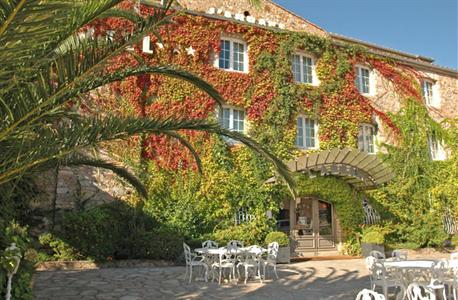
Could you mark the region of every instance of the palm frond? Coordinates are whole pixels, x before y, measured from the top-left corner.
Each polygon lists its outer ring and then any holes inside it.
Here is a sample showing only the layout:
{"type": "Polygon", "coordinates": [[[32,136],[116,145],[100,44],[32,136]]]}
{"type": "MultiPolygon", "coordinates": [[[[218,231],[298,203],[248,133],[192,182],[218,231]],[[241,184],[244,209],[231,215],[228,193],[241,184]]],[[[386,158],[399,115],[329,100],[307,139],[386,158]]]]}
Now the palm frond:
{"type": "Polygon", "coordinates": [[[32,136],[26,136],[20,135],[10,139],[6,142],[0,143],[0,148],[5,149],[4,156],[0,163],[0,184],[12,180],[26,171],[46,166],[53,161],[62,159],[69,155],[80,152],[89,147],[94,147],[102,142],[123,139],[142,133],[155,134],[169,134],[181,130],[192,130],[209,132],[228,137],[241,142],[273,164],[278,174],[282,177],[293,192],[295,186],[291,175],[284,163],[252,139],[242,134],[221,128],[219,124],[205,120],[187,120],[143,118],[120,118],[116,116],[108,116],[106,117],[80,118],[68,123],[64,122],[58,126],[50,127],[43,127],[32,136]],[[29,151],[17,155],[15,148],[18,143],[25,149],[29,151]],[[40,143],[35,142],[39,136],[40,143]],[[9,149],[13,149],[10,154],[9,149]]]}
{"type": "Polygon", "coordinates": [[[34,63],[47,56],[64,40],[73,34],[80,28],[106,11],[116,5],[123,0],[107,0],[89,1],[85,0],[65,1],[51,1],[29,0],[25,1],[3,0],[0,10],[3,20],[0,30],[0,57],[2,61],[0,68],[0,86],[4,86],[15,74],[23,77],[27,74],[33,74],[37,69],[29,68],[34,63]]]}
{"type": "Polygon", "coordinates": [[[192,156],[193,156],[197,166],[199,173],[203,173],[202,164],[201,160],[198,153],[197,152],[188,140],[187,141],[184,137],[177,133],[172,131],[165,131],[164,134],[178,140],[181,144],[189,150],[192,156]]]}
{"type": "Polygon", "coordinates": [[[125,180],[137,190],[137,191],[142,197],[147,198],[148,196],[147,189],[140,180],[140,179],[133,174],[126,168],[116,163],[107,161],[102,159],[89,157],[81,154],[72,155],[66,158],[59,162],[60,165],[75,166],[83,165],[110,170],[117,175],[125,180]]]}

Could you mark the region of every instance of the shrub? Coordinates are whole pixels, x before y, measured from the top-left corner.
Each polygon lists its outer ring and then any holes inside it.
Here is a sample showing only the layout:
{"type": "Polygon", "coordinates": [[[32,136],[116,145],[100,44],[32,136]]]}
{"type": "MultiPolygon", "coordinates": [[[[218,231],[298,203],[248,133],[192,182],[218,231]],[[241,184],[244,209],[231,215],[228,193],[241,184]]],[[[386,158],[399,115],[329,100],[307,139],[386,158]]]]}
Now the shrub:
{"type": "Polygon", "coordinates": [[[52,254],[47,258],[54,260],[62,260],[71,261],[80,259],[82,257],[74,248],[64,241],[56,237],[52,233],[47,233],[39,236],[39,241],[41,246],[49,248],[52,254]]]}
{"type": "Polygon", "coordinates": [[[451,241],[451,245],[455,247],[458,247],[458,234],[453,236],[452,235],[451,241]]]}
{"type": "Polygon", "coordinates": [[[360,240],[357,235],[352,235],[344,242],[341,250],[343,254],[351,256],[360,256],[361,254],[361,245],[360,240]]]}
{"type": "MultiPolygon", "coordinates": [[[[60,230],[52,234],[48,233],[40,237],[40,242],[52,251],[51,259],[64,260],[87,259],[98,261],[103,261],[118,258],[154,259],[175,260],[181,254],[183,238],[179,232],[171,228],[161,226],[152,218],[144,214],[139,210],[121,202],[114,202],[83,212],[72,212],[64,215],[60,230]]],[[[39,258],[43,259],[45,255],[41,254],[39,258]]]]}
{"type": "Polygon", "coordinates": [[[289,246],[289,239],[287,235],[283,232],[276,231],[272,232],[271,232],[266,236],[265,243],[267,245],[272,242],[276,242],[278,243],[280,247],[285,247],[289,246]]]}
{"type": "MultiPolygon", "coordinates": [[[[12,243],[15,243],[20,250],[23,257],[19,266],[18,272],[14,275],[12,285],[12,299],[21,299],[25,300],[32,299],[31,283],[34,263],[26,254],[30,246],[30,242],[27,227],[22,227],[15,223],[10,223],[2,236],[0,246],[2,247],[0,250],[0,262],[5,262],[4,261],[3,250],[12,243]]],[[[0,263],[0,298],[4,299],[7,279],[6,273],[2,266],[4,263],[0,263]]]]}
{"type": "Polygon", "coordinates": [[[266,232],[268,232],[268,228],[259,224],[254,222],[250,222],[226,228],[215,231],[210,237],[221,245],[225,245],[231,240],[238,240],[244,243],[244,245],[259,245],[264,243],[266,232]]]}
{"type": "Polygon", "coordinates": [[[377,244],[381,245],[385,243],[385,236],[387,233],[387,229],[384,228],[380,226],[371,226],[364,229],[363,228],[362,238],[361,242],[364,243],[373,244],[377,244]]]}

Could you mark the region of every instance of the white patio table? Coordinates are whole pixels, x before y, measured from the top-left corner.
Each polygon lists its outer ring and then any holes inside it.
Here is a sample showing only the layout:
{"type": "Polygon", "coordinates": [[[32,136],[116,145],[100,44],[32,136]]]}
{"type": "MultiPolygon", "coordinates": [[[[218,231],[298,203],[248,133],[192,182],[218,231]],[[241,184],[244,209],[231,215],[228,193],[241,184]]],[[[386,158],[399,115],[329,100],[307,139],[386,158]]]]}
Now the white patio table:
{"type": "MultiPolygon", "coordinates": [[[[227,248],[225,247],[222,247],[218,248],[198,248],[194,249],[194,251],[200,254],[205,255],[221,255],[227,253],[227,248]]],[[[238,252],[237,253],[249,252],[250,253],[257,254],[261,254],[267,252],[267,249],[259,247],[240,247],[242,248],[238,248],[238,252]]]]}
{"type": "MultiPolygon", "coordinates": [[[[227,247],[221,247],[219,248],[198,248],[194,249],[195,252],[201,254],[205,259],[205,260],[210,267],[217,258],[218,257],[227,253],[228,251],[227,247]]],[[[260,255],[267,252],[268,250],[264,248],[255,246],[250,246],[252,247],[243,247],[237,248],[237,252],[232,254],[234,254],[251,253],[256,255],[260,255]]]]}
{"type": "MultiPolygon", "coordinates": [[[[433,276],[433,271],[432,269],[437,262],[438,261],[432,260],[416,260],[394,261],[386,261],[386,259],[383,263],[386,269],[399,279],[405,289],[403,290],[406,291],[409,284],[415,281],[423,281],[429,283],[433,276]]],[[[403,299],[405,299],[407,295],[403,294],[403,299]]]]}

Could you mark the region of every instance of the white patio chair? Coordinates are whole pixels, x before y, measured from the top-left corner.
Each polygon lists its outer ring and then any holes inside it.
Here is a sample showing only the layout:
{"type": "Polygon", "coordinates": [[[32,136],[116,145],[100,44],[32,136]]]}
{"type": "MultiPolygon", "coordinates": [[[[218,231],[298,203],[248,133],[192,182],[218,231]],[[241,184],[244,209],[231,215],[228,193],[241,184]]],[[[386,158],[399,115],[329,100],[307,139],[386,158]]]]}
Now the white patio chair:
{"type": "Polygon", "coordinates": [[[401,250],[398,249],[394,250],[393,249],[392,256],[394,261],[403,261],[407,260],[408,254],[409,253],[405,250],[401,250]]]}
{"type": "Polygon", "coordinates": [[[260,260],[262,253],[263,252],[259,249],[259,251],[255,251],[251,252],[250,250],[256,250],[258,249],[255,249],[260,247],[253,246],[247,251],[245,251],[238,256],[237,272],[240,279],[240,268],[242,267],[244,270],[244,275],[245,279],[244,282],[246,285],[249,275],[249,270],[253,268],[254,274],[258,274],[258,276],[262,285],[261,268],[261,260],[260,260]]]}
{"type": "Polygon", "coordinates": [[[263,275],[265,280],[266,278],[266,269],[268,266],[272,266],[276,277],[277,279],[279,278],[277,272],[276,260],[278,255],[279,248],[279,244],[277,242],[273,242],[268,245],[267,251],[267,255],[265,259],[261,258],[261,264],[263,267],[263,275]]]}
{"type": "Polygon", "coordinates": [[[388,273],[382,261],[378,260],[375,260],[372,265],[371,272],[371,289],[375,291],[375,289],[378,285],[382,288],[384,297],[388,300],[388,289],[391,287],[397,288],[398,286],[401,290],[403,296],[404,295],[405,289],[403,285],[397,275],[398,274],[388,273]]]}
{"type": "MultiPolygon", "coordinates": [[[[414,282],[409,285],[407,289],[407,299],[410,300],[436,300],[435,292],[429,285],[425,285],[414,282]]],[[[446,299],[448,298],[444,298],[442,299],[446,299]]]]}
{"type": "Polygon", "coordinates": [[[227,245],[228,247],[230,246],[232,247],[243,248],[244,246],[242,242],[237,240],[233,240],[229,241],[227,245]]]}
{"type": "Polygon", "coordinates": [[[380,259],[384,259],[386,258],[385,254],[375,250],[372,250],[369,254],[369,256],[376,257],[374,258],[380,259]]]}
{"type": "Polygon", "coordinates": [[[213,249],[217,249],[218,247],[218,243],[214,241],[210,240],[207,240],[203,242],[202,245],[203,248],[213,249]]]}
{"type": "Polygon", "coordinates": [[[205,282],[208,282],[208,266],[203,257],[197,255],[192,253],[190,247],[185,243],[183,243],[184,252],[185,256],[186,264],[186,269],[185,278],[187,277],[188,271],[189,273],[189,283],[191,283],[192,277],[192,271],[193,267],[200,267],[204,268],[205,272],[205,282]]]}
{"type": "Polygon", "coordinates": [[[219,259],[212,264],[212,268],[213,280],[215,279],[215,269],[219,269],[219,274],[218,283],[221,284],[222,274],[223,276],[223,270],[229,270],[229,281],[231,281],[231,279],[235,279],[235,271],[236,261],[237,255],[239,252],[237,247],[228,246],[226,252],[219,255],[219,259]]]}
{"type": "Polygon", "coordinates": [[[371,290],[368,289],[364,289],[358,293],[355,300],[385,300],[387,299],[383,295],[371,290]]]}
{"type": "Polygon", "coordinates": [[[450,260],[448,263],[447,270],[443,279],[443,282],[446,287],[448,287],[448,291],[449,299],[458,300],[458,259],[456,260],[450,260]]]}

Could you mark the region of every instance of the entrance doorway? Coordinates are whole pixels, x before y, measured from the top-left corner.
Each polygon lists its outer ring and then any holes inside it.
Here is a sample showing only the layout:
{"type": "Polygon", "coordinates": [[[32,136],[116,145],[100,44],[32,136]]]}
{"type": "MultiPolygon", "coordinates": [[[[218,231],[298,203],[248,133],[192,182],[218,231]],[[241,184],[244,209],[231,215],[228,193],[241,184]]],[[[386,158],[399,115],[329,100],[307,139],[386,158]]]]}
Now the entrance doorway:
{"type": "Polygon", "coordinates": [[[292,236],[296,243],[295,248],[295,253],[308,252],[316,252],[330,250],[335,250],[335,222],[334,209],[331,203],[312,197],[299,198],[296,202],[295,213],[294,219],[295,223],[292,228],[292,236]]]}

